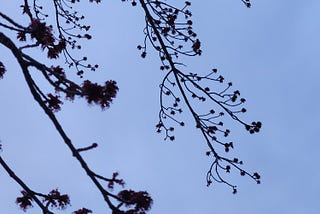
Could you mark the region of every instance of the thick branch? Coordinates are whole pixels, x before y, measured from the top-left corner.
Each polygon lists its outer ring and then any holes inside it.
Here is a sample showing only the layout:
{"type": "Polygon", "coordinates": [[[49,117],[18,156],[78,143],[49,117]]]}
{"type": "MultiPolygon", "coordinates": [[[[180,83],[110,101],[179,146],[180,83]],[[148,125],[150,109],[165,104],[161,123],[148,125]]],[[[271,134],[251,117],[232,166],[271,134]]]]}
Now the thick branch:
{"type": "Polygon", "coordinates": [[[79,152],[74,146],[53,113],[46,105],[41,98],[42,97],[38,94],[31,76],[28,70],[28,66],[22,56],[22,53],[15,45],[10,39],[1,32],[0,33],[0,43],[9,48],[17,60],[21,68],[24,75],[25,79],[34,98],[41,107],[43,109],[54,125],[56,129],[64,141],[71,151],[73,155],[79,162],[82,167],[93,182],[99,190],[103,196],[109,207],[113,210],[118,210],[112,203],[109,198],[110,194],[108,191],[106,191],[94,175],[94,174],[88,166],[84,159],[82,157],[79,152]]]}

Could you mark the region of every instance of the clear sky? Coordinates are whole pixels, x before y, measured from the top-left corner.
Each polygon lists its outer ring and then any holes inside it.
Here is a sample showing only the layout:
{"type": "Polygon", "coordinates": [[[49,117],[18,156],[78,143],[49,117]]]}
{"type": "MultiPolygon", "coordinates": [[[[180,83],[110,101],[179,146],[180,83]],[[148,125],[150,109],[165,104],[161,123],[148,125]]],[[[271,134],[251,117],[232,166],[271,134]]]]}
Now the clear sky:
{"type": "MultiPolygon", "coordinates": [[[[159,86],[163,73],[158,69],[160,64],[156,54],[150,48],[147,59],[142,59],[135,47],[143,41],[144,19],[141,8],[117,1],[103,1],[99,6],[85,4],[86,21],[92,25],[93,40],[84,44],[83,48],[89,59],[100,65],[100,70],[86,76],[100,82],[110,79],[116,80],[120,88],[118,95],[110,109],[102,111],[96,106],[89,106],[83,101],[65,102],[64,108],[57,115],[65,129],[76,145],[85,146],[95,142],[99,144],[98,149],[88,152],[84,156],[93,169],[104,175],[110,175],[117,170],[127,183],[126,187],[136,190],[147,190],[154,199],[152,214],[174,213],[195,214],[223,213],[228,214],[241,213],[254,214],[285,213],[298,214],[303,213],[316,214],[320,212],[319,196],[320,186],[320,173],[318,164],[320,127],[320,103],[318,99],[320,88],[320,31],[319,12],[320,4],[319,0],[299,1],[253,1],[251,9],[246,9],[240,0],[212,1],[192,1],[194,27],[203,45],[203,56],[184,59],[190,71],[205,73],[215,66],[238,89],[247,100],[246,106],[249,112],[244,117],[247,121],[260,120],[264,123],[261,133],[251,136],[239,125],[235,124],[230,138],[237,142],[234,154],[240,157],[249,171],[258,171],[262,176],[261,185],[257,185],[250,179],[238,176],[229,178],[238,186],[238,194],[233,195],[230,189],[223,185],[206,186],[205,176],[210,163],[205,154],[205,143],[186,114],[186,127],[177,129],[175,142],[163,142],[163,136],[155,133],[159,107],[159,86]]],[[[53,187],[70,194],[72,206],[67,213],[84,206],[90,208],[97,214],[110,212],[103,203],[103,199],[95,189],[65,146],[47,117],[31,97],[18,66],[8,51],[0,47],[0,58],[9,70],[0,82],[1,109],[0,114],[0,137],[3,148],[1,155],[22,179],[33,189],[48,193],[53,187]]],[[[14,202],[20,189],[0,167],[0,213],[23,213],[14,202]]],[[[21,10],[8,1],[0,3],[0,9],[19,18],[21,10]]],[[[41,213],[37,207],[27,213],[41,213]]]]}

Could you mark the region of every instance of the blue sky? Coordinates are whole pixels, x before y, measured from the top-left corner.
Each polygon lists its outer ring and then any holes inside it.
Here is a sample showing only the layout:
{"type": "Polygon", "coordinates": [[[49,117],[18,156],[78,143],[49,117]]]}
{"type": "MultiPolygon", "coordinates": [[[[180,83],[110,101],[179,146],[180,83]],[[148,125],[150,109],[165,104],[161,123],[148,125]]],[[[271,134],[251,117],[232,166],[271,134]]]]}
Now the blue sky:
{"type": "MultiPolygon", "coordinates": [[[[238,89],[247,100],[246,106],[249,112],[243,117],[248,121],[260,120],[264,123],[261,133],[251,136],[239,124],[231,124],[233,132],[230,137],[237,143],[234,154],[240,157],[249,171],[258,171],[262,176],[262,185],[257,185],[249,179],[238,176],[229,178],[238,185],[238,194],[233,195],[230,189],[222,185],[207,187],[205,178],[210,162],[205,155],[205,144],[189,116],[185,114],[187,127],[176,129],[176,141],[163,143],[163,136],[155,133],[159,107],[159,84],[164,74],[158,69],[160,62],[151,48],[146,59],[142,59],[135,47],[143,41],[144,18],[139,7],[134,8],[120,1],[104,1],[100,6],[84,5],[87,20],[92,26],[93,40],[83,45],[88,58],[100,65],[100,70],[86,76],[92,80],[102,82],[109,79],[115,79],[121,89],[110,110],[102,111],[96,106],[89,106],[83,101],[65,102],[64,108],[57,115],[68,134],[79,147],[98,142],[99,148],[84,155],[93,169],[102,174],[109,175],[118,170],[129,188],[148,191],[154,199],[152,214],[168,213],[203,214],[221,212],[226,214],[241,213],[302,213],[315,214],[319,212],[320,173],[318,169],[320,104],[318,99],[320,72],[320,44],[319,1],[254,1],[252,9],[246,9],[239,0],[192,2],[194,28],[202,41],[203,56],[183,59],[189,70],[205,73],[215,66],[238,89]]],[[[33,100],[23,79],[22,74],[9,52],[1,48],[0,56],[8,71],[0,83],[1,110],[0,117],[0,136],[3,146],[2,155],[10,165],[33,189],[45,192],[57,187],[63,192],[70,193],[72,206],[69,213],[83,206],[90,208],[96,213],[108,213],[102,199],[66,148],[47,117],[33,100]]],[[[2,213],[22,213],[13,202],[21,189],[0,169],[0,205],[2,213]]],[[[10,3],[0,4],[9,13],[19,17],[20,11],[10,3]]],[[[38,207],[27,213],[39,213],[38,207]]]]}

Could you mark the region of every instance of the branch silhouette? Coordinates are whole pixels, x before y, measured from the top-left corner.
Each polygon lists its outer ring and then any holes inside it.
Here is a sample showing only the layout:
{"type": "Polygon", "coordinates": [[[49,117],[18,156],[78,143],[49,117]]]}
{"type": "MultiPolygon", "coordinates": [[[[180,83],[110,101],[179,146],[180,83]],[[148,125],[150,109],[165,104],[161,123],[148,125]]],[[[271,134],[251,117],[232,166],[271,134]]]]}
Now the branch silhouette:
{"type": "MultiPolygon", "coordinates": [[[[44,18],[48,16],[41,11],[42,7],[33,2],[33,13],[30,9],[29,2],[25,0],[23,7],[23,12],[29,16],[31,23],[28,27],[23,27],[1,12],[0,16],[10,24],[0,23],[5,29],[17,32],[17,38],[22,42],[26,42],[28,34],[32,40],[36,40],[36,42],[30,45],[26,45],[19,48],[15,44],[8,36],[0,31],[0,43],[11,51],[20,66],[26,82],[33,97],[49,118],[62,138],[64,142],[87,175],[94,184],[113,213],[118,213],[133,212],[137,213],[146,211],[151,208],[152,200],[146,191],[121,190],[118,194],[113,194],[107,189],[113,190],[114,184],[124,186],[124,181],[118,178],[118,173],[114,173],[111,179],[96,173],[92,170],[80,154],[81,153],[97,146],[97,144],[84,148],[76,148],[53,113],[61,109],[62,102],[59,95],[48,94],[44,93],[40,87],[32,77],[29,69],[34,68],[40,71],[54,90],[65,94],[67,98],[73,100],[75,96],[84,97],[88,103],[94,103],[99,105],[103,109],[109,107],[118,89],[115,81],[106,81],[104,86],[85,80],[81,86],[67,78],[63,69],[59,66],[48,66],[34,59],[23,51],[27,49],[40,47],[43,51],[47,51],[47,57],[50,59],[58,58],[62,53],[69,67],[75,67],[80,78],[83,78],[83,71],[79,69],[83,67],[94,71],[98,66],[85,65],[81,61],[86,61],[86,57],[80,60],[73,58],[68,49],[68,45],[72,49],[80,47],[74,38],[78,39],[82,38],[91,39],[90,35],[71,34],[67,28],[62,27],[59,18],[70,20],[69,24],[81,30],[88,30],[89,26],[82,25],[78,24],[78,20],[82,20],[75,13],[71,13],[64,8],[66,1],[54,0],[56,22],[59,35],[57,40],[53,33],[52,27],[43,22],[44,18]],[[108,189],[103,187],[105,182],[108,189]]],[[[68,195],[61,195],[58,190],[53,190],[48,194],[38,193],[32,190],[18,177],[16,176],[2,158],[0,163],[12,178],[23,188],[22,197],[17,197],[17,202],[21,208],[25,210],[32,205],[33,200],[43,211],[43,213],[54,213],[49,211],[49,207],[63,209],[70,203],[68,195]],[[42,197],[43,202],[37,198],[42,197]]],[[[73,213],[90,213],[91,210],[84,208],[76,211],[73,213]]],[[[1,61],[1,77],[5,75],[6,69],[1,61]]],[[[71,10],[71,6],[66,6],[71,10]]]]}
{"type": "MultiPolygon", "coordinates": [[[[184,102],[195,121],[196,128],[200,131],[209,149],[206,154],[213,157],[213,161],[207,173],[207,184],[210,185],[214,181],[225,184],[231,187],[235,194],[238,188],[221,176],[221,171],[229,173],[232,167],[239,171],[242,176],[247,175],[260,184],[260,175],[256,172],[250,173],[240,166],[244,163],[237,158],[229,158],[217,151],[216,146],[220,145],[224,147],[225,152],[229,152],[229,150],[234,148],[234,142],[223,142],[218,136],[228,137],[230,129],[223,129],[224,123],[221,121],[216,121],[226,114],[231,118],[244,126],[246,130],[252,134],[260,131],[262,123],[259,121],[249,124],[240,119],[237,115],[240,113],[245,113],[247,109],[238,107],[245,102],[245,98],[240,98],[240,91],[229,92],[233,83],[230,82],[218,92],[209,88],[217,84],[224,84],[224,77],[220,75],[216,75],[218,69],[212,69],[212,71],[202,76],[195,73],[187,73],[182,70],[186,67],[182,62],[178,61],[180,55],[191,56],[201,55],[201,43],[196,34],[192,28],[193,23],[191,19],[192,14],[188,8],[191,4],[187,0],[182,8],[178,8],[161,1],[149,1],[139,0],[141,6],[146,14],[145,41],[143,46],[138,46],[138,49],[143,50],[141,57],[146,57],[147,44],[146,41],[150,41],[151,45],[159,54],[162,65],[159,69],[168,71],[160,85],[160,103],[159,122],[156,126],[158,132],[165,131],[165,139],[175,140],[175,136],[172,133],[175,127],[166,125],[166,120],[170,120],[181,126],[185,126],[184,122],[177,119],[177,115],[183,113],[179,103],[184,102]],[[213,107],[208,112],[202,113],[196,109],[196,105],[204,105],[204,103],[213,107]],[[164,101],[166,97],[170,97],[173,101],[171,105],[166,105],[164,101]],[[187,50],[185,46],[191,47],[187,50]],[[217,113],[215,109],[220,109],[217,113]]],[[[251,6],[249,1],[245,1],[247,7],[251,6]]]]}
{"type": "MultiPolygon", "coordinates": [[[[111,193],[115,185],[124,188],[124,182],[116,171],[111,177],[106,177],[93,171],[81,154],[98,147],[97,142],[85,147],[79,148],[72,142],[55,116],[55,112],[59,111],[63,104],[61,95],[65,96],[66,100],[73,100],[77,97],[83,98],[90,104],[97,104],[103,109],[109,108],[118,91],[117,83],[113,80],[106,81],[102,84],[94,83],[86,79],[79,84],[67,77],[64,67],[59,65],[50,65],[34,58],[27,50],[40,50],[46,53],[49,60],[60,58],[64,59],[67,68],[75,71],[79,79],[83,78],[86,71],[95,71],[100,66],[87,63],[87,56],[78,59],[73,56],[73,52],[81,49],[80,40],[85,39],[89,40],[93,37],[88,32],[91,26],[82,24],[84,17],[75,10],[74,5],[81,0],[53,0],[53,9],[54,24],[47,25],[49,15],[45,13],[38,1],[23,0],[22,13],[27,17],[31,24],[24,26],[0,11],[0,42],[5,48],[10,50],[20,67],[25,80],[34,99],[43,110],[53,124],[65,144],[88,177],[93,183],[113,214],[143,214],[150,210],[153,200],[147,192],[124,189],[115,194],[111,193]],[[47,93],[36,81],[31,74],[30,69],[36,69],[41,73],[53,91],[47,93]],[[17,43],[8,36],[7,32],[14,32],[17,36],[17,43]],[[20,42],[25,45],[19,47],[20,42]]],[[[223,120],[224,116],[228,117],[243,126],[251,134],[259,132],[263,123],[259,121],[248,123],[241,119],[239,115],[246,112],[246,108],[242,107],[246,100],[240,96],[239,90],[231,91],[232,82],[225,83],[224,77],[218,74],[217,68],[212,69],[209,73],[201,74],[186,71],[186,65],[180,60],[181,56],[198,56],[202,53],[201,42],[193,28],[192,14],[190,10],[191,3],[187,0],[182,7],[177,7],[164,1],[154,0],[131,0],[132,6],[140,6],[145,14],[144,40],[142,45],[137,46],[142,58],[146,58],[149,45],[158,53],[161,62],[160,69],[166,73],[160,84],[160,100],[159,121],[155,128],[158,133],[164,132],[164,139],[175,140],[174,130],[176,125],[181,126],[186,125],[181,116],[186,108],[193,118],[196,129],[199,130],[208,149],[206,155],[210,157],[211,161],[206,178],[208,186],[213,182],[222,183],[232,188],[234,194],[238,188],[221,174],[236,170],[242,176],[246,175],[260,184],[260,176],[257,172],[251,173],[243,169],[243,162],[237,158],[228,156],[228,152],[234,148],[234,143],[226,140],[230,133],[229,129],[225,127],[223,120]]],[[[32,190],[8,165],[0,154],[0,164],[14,181],[22,188],[21,197],[17,197],[16,202],[24,211],[36,204],[44,214],[53,214],[52,208],[64,209],[70,204],[69,195],[61,194],[57,188],[46,194],[32,190]]],[[[5,77],[7,69],[0,60],[0,79],[5,77]]],[[[79,208],[73,214],[86,214],[93,212],[87,208],[79,208]]],[[[251,7],[250,0],[241,0],[247,7],[251,7]]],[[[90,0],[98,4],[101,0],[90,0]]]]}

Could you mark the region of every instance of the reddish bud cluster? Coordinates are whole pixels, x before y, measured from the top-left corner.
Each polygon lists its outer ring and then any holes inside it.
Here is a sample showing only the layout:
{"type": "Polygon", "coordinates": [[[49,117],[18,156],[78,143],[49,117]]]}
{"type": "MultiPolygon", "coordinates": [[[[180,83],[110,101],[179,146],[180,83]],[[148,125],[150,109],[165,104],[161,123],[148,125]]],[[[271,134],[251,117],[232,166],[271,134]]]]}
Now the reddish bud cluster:
{"type": "Polygon", "coordinates": [[[59,44],[54,44],[56,40],[52,32],[52,26],[46,26],[46,22],[40,22],[40,20],[38,19],[33,19],[31,23],[28,28],[28,31],[22,31],[18,32],[17,37],[20,41],[26,41],[26,34],[29,33],[32,39],[36,39],[37,42],[36,45],[40,45],[42,49],[46,49],[47,47],[48,52],[47,54],[48,58],[53,59],[58,58],[59,54],[66,48],[66,42],[63,38],[57,43],[59,44]]]}
{"type": "Polygon", "coordinates": [[[115,97],[118,90],[118,88],[115,81],[106,81],[104,86],[101,86],[96,83],[92,83],[92,82],[88,80],[84,81],[82,88],[83,90],[83,95],[87,100],[87,102],[91,104],[93,102],[100,105],[102,109],[107,108],[111,105],[110,104],[115,97]]]}
{"type": "MultiPolygon", "coordinates": [[[[53,83],[56,85],[55,92],[61,92],[65,93],[67,99],[74,100],[75,96],[77,95],[81,97],[85,97],[89,104],[94,103],[100,105],[102,109],[108,108],[117,94],[118,88],[115,81],[112,80],[106,81],[104,85],[100,85],[96,83],[92,83],[90,80],[85,80],[81,86],[76,84],[71,81],[67,82],[65,71],[59,66],[52,66],[48,74],[49,76],[53,76],[57,78],[57,81],[53,83]]],[[[60,95],[54,95],[50,93],[45,96],[43,95],[46,104],[51,111],[59,111],[63,103],[60,98],[60,95]]],[[[114,182],[123,185],[119,180],[115,179],[114,182]]]]}
{"type": "Polygon", "coordinates": [[[48,97],[46,101],[47,104],[49,108],[53,111],[59,111],[61,109],[60,105],[63,104],[62,102],[57,95],[55,96],[50,93],[50,94],[47,95],[48,97]]]}
{"type": "Polygon", "coordinates": [[[17,39],[20,41],[26,41],[26,33],[23,31],[21,31],[17,33],[17,39]]]}
{"type": "Polygon", "coordinates": [[[33,206],[31,202],[32,201],[32,197],[25,191],[23,191],[25,190],[21,191],[22,195],[22,197],[17,197],[16,202],[22,210],[26,211],[26,209],[33,206]]]}
{"type": "Polygon", "coordinates": [[[112,189],[114,188],[114,184],[116,183],[122,186],[124,186],[125,182],[124,183],[123,179],[119,179],[117,178],[119,174],[118,172],[114,172],[112,178],[109,182],[108,184],[108,188],[112,189]]]}
{"type": "Polygon", "coordinates": [[[58,76],[56,77],[66,78],[65,72],[64,72],[63,68],[62,68],[59,66],[51,66],[51,70],[53,75],[58,76]]]}
{"type": "Polygon", "coordinates": [[[46,202],[48,203],[46,204],[50,204],[51,207],[62,209],[66,208],[66,206],[70,204],[70,200],[68,195],[66,194],[62,194],[56,189],[54,189],[45,197],[43,201],[46,202]]]}
{"type": "Polygon", "coordinates": [[[143,191],[136,192],[132,190],[124,190],[120,192],[119,191],[118,196],[122,199],[123,199],[125,204],[128,206],[134,205],[134,208],[127,211],[125,212],[128,214],[143,214],[152,207],[151,206],[151,205],[153,201],[152,199],[147,192],[143,191]]]}
{"type": "Polygon", "coordinates": [[[0,79],[2,79],[4,74],[6,71],[6,70],[2,62],[0,60],[0,79]]]}
{"type": "Polygon", "coordinates": [[[39,22],[41,21],[37,19],[33,19],[29,27],[31,31],[30,35],[32,39],[36,39],[38,44],[39,43],[42,47],[43,49],[53,44],[55,41],[54,37],[52,33],[52,28],[51,26],[47,27],[45,22],[39,22]]]}
{"type": "Polygon", "coordinates": [[[47,52],[48,58],[53,59],[58,58],[59,54],[66,48],[66,44],[65,40],[60,40],[58,44],[56,45],[53,44],[52,47],[48,47],[48,54],[47,52]]]}
{"type": "Polygon", "coordinates": [[[68,87],[67,86],[66,98],[70,100],[74,100],[75,96],[75,95],[76,94],[72,93],[78,89],[78,85],[74,84],[75,83],[70,83],[68,87]]]}

